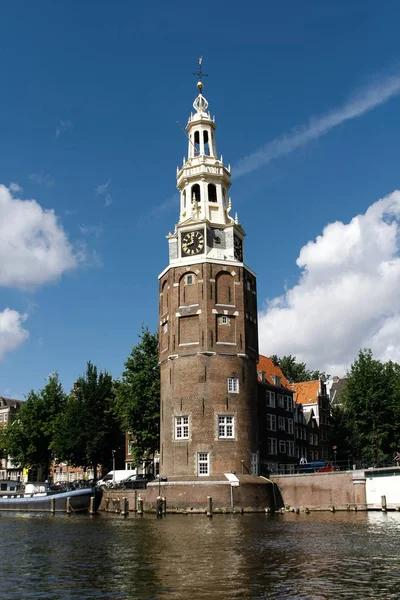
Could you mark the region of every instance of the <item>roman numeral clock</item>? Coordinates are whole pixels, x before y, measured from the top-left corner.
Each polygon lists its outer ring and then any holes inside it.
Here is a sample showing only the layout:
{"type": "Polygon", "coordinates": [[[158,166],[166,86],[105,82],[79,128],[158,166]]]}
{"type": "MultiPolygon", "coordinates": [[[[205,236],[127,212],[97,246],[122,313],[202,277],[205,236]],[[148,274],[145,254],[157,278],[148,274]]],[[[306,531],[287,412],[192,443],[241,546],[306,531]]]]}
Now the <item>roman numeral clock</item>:
{"type": "Polygon", "coordinates": [[[181,237],[181,250],[182,256],[190,256],[199,254],[204,251],[204,232],[201,230],[196,230],[183,233],[181,237]]]}

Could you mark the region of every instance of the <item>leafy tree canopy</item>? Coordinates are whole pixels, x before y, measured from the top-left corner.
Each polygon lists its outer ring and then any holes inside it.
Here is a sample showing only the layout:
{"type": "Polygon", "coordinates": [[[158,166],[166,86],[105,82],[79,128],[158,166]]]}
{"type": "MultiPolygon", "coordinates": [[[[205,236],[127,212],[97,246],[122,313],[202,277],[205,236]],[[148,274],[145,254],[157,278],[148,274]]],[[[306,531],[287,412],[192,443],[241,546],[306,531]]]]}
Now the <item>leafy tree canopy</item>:
{"type": "Polygon", "coordinates": [[[271,359],[274,365],[280,367],[280,368],[287,379],[290,383],[295,383],[320,379],[322,376],[327,377],[325,373],[317,370],[309,370],[304,362],[297,362],[296,357],[291,355],[280,357],[272,354],[271,359]]]}
{"type": "Polygon", "coordinates": [[[147,327],[142,327],[139,343],[133,347],[130,355],[125,363],[125,368],[121,380],[115,383],[116,401],[116,410],[124,430],[130,433],[135,443],[133,448],[134,458],[137,464],[144,458],[158,450],[159,445],[160,393],[160,378],[158,362],[158,334],[150,332],[147,327]]]}
{"type": "Polygon", "coordinates": [[[88,361],[85,375],[78,378],[73,389],[68,397],[65,410],[58,420],[58,427],[54,442],[54,446],[58,459],[75,466],[92,467],[96,476],[98,464],[102,464],[104,469],[111,465],[112,458],[112,451],[123,443],[122,435],[114,411],[114,396],[112,376],[106,372],[98,372],[97,367],[88,361]]]}
{"type": "Polygon", "coordinates": [[[343,409],[348,429],[348,443],[354,454],[379,464],[382,458],[391,454],[399,449],[400,439],[399,419],[400,413],[400,365],[390,362],[385,363],[373,358],[371,349],[362,349],[359,353],[357,358],[352,364],[347,374],[347,386],[343,396],[343,409]]]}
{"type": "Polygon", "coordinates": [[[65,405],[66,398],[57,374],[50,376],[45,387],[38,392],[31,391],[24,403],[18,411],[16,420],[7,427],[4,434],[4,443],[7,451],[14,463],[18,464],[24,468],[41,468],[43,477],[47,478],[50,465],[53,458],[53,440],[57,425],[57,420],[65,405]]]}

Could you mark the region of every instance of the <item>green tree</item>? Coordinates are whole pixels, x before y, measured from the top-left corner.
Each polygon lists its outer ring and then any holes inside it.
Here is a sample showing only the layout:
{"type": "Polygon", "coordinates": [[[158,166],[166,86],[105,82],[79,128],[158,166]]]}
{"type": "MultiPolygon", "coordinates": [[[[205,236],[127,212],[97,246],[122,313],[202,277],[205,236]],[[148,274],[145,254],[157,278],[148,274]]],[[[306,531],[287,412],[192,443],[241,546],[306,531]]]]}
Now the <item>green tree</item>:
{"type": "Polygon", "coordinates": [[[48,479],[49,469],[54,456],[53,442],[57,425],[57,421],[64,408],[66,399],[57,374],[50,376],[45,387],[37,393],[32,390],[18,412],[15,421],[8,426],[4,435],[4,443],[7,454],[11,457],[12,461],[24,468],[40,470],[44,479],[48,479]]]}
{"type": "Polygon", "coordinates": [[[134,441],[133,454],[137,465],[144,459],[159,449],[160,391],[160,378],[158,362],[158,333],[152,334],[147,327],[143,327],[139,335],[140,341],[133,349],[125,364],[125,369],[122,375],[121,381],[116,382],[115,386],[116,394],[116,407],[123,429],[131,434],[134,441]]]}
{"type": "Polygon", "coordinates": [[[357,358],[352,364],[347,374],[347,385],[343,395],[343,410],[349,432],[347,437],[349,446],[352,450],[354,455],[377,464],[384,458],[391,454],[399,442],[399,431],[395,416],[399,414],[399,366],[394,363],[384,363],[373,358],[371,349],[360,350],[357,358]]]}
{"type": "Polygon", "coordinates": [[[309,370],[304,362],[297,362],[296,357],[291,355],[280,357],[272,354],[271,359],[274,365],[280,367],[282,372],[290,383],[295,383],[320,379],[321,376],[326,376],[326,374],[317,370],[309,370]]]}
{"type": "Polygon", "coordinates": [[[75,384],[73,389],[68,397],[65,410],[58,420],[58,427],[54,442],[54,446],[58,459],[68,463],[73,466],[92,467],[96,478],[98,465],[102,465],[104,470],[109,470],[112,460],[112,452],[123,443],[123,437],[114,410],[114,397],[112,376],[106,372],[98,372],[97,367],[88,361],[85,375],[80,377],[75,384]]]}

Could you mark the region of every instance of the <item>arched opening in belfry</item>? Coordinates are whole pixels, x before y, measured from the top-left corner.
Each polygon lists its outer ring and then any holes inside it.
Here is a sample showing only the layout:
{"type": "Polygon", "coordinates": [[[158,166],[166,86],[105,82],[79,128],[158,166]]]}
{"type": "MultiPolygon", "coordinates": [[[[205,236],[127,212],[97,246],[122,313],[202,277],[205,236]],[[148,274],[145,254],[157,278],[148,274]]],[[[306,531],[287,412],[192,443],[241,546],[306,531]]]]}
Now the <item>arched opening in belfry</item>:
{"type": "Polygon", "coordinates": [[[195,156],[199,155],[200,153],[200,135],[199,131],[195,131],[194,136],[194,143],[195,149],[194,147],[195,152],[195,156]]]}
{"type": "Polygon", "coordinates": [[[184,190],[182,194],[183,209],[186,209],[186,190],[184,190]]]}
{"type": "Polygon", "coordinates": [[[209,202],[217,202],[217,192],[216,187],[214,184],[210,183],[209,185],[208,183],[208,198],[209,202]]]}
{"type": "Polygon", "coordinates": [[[224,206],[226,205],[226,191],[224,187],[222,187],[222,198],[224,206]]]}
{"type": "Polygon", "coordinates": [[[200,197],[200,185],[198,184],[194,184],[191,189],[191,200],[199,203],[201,198],[200,197]]]}
{"type": "Polygon", "coordinates": [[[209,136],[208,131],[204,131],[203,134],[204,150],[204,154],[206,155],[210,155],[210,149],[209,136]]]}

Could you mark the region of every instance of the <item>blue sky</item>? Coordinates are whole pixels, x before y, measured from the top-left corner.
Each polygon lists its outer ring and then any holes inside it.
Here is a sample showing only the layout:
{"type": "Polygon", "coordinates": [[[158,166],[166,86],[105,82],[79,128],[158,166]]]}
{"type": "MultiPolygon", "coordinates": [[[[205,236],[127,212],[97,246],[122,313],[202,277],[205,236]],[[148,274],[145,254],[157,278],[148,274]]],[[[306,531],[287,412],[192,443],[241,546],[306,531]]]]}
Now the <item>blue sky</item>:
{"type": "Polygon", "coordinates": [[[205,95],[216,118],[218,150],[232,166],[232,202],[246,231],[246,263],[257,272],[261,350],[267,354],[293,353],[314,367],[342,373],[361,346],[371,346],[380,358],[400,360],[399,268],[399,182],[400,49],[398,41],[399,3],[386,1],[383,8],[374,1],[217,3],[201,6],[187,2],[113,3],[102,1],[59,3],[43,0],[40,4],[27,1],[1,4],[0,183],[5,187],[0,195],[0,325],[0,394],[18,398],[43,385],[49,372],[58,371],[67,391],[89,360],[118,376],[144,322],[153,330],[157,327],[157,275],[168,264],[166,235],[179,218],[175,174],[186,152],[186,140],[175,121],[185,125],[196,93],[197,56],[204,55],[205,95]],[[32,239],[43,242],[40,254],[32,245],[32,239]]]}

